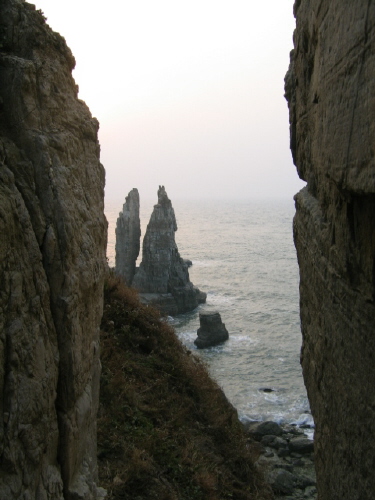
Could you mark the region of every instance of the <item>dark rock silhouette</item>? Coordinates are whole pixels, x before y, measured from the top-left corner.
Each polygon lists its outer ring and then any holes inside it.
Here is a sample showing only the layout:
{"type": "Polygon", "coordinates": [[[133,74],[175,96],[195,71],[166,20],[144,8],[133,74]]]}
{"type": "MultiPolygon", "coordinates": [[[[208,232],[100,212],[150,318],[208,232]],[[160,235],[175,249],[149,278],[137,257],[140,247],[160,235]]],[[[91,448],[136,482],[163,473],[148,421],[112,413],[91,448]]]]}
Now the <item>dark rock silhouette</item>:
{"type": "Polygon", "coordinates": [[[294,220],[294,236],[300,271],[300,311],[303,342],[301,356],[303,374],[316,427],[315,438],[315,458],[319,500],[362,500],[375,498],[375,436],[373,430],[375,418],[375,335],[375,166],[374,155],[375,133],[375,3],[356,0],[345,2],[325,0],[295,1],[296,28],[290,68],[286,77],[286,94],[289,106],[291,150],[300,177],[308,184],[296,197],[296,214],[294,220]]]}
{"type": "Polygon", "coordinates": [[[141,232],[139,210],[140,203],[138,190],[134,188],[129,193],[117,220],[116,229],[116,263],[115,267],[117,274],[123,277],[128,285],[132,283],[136,268],[136,261],[138,257],[140,249],[140,242],[141,232]]]}
{"type": "Polygon", "coordinates": [[[228,340],[229,337],[228,332],[225,326],[222,322],[220,314],[217,312],[212,312],[202,311],[199,313],[200,327],[197,331],[197,339],[195,339],[194,344],[199,348],[204,348],[216,345],[228,340]]]}
{"type": "Polygon", "coordinates": [[[149,222],[143,242],[142,261],[135,274],[132,284],[140,293],[141,298],[144,302],[156,305],[164,312],[170,314],[177,314],[193,310],[200,303],[205,301],[206,295],[199,291],[190,281],[187,265],[180,256],[175,240],[175,233],[178,229],[174,210],[165,190],[164,186],[160,186],[158,192],[158,202],[155,206],[149,222]]]}

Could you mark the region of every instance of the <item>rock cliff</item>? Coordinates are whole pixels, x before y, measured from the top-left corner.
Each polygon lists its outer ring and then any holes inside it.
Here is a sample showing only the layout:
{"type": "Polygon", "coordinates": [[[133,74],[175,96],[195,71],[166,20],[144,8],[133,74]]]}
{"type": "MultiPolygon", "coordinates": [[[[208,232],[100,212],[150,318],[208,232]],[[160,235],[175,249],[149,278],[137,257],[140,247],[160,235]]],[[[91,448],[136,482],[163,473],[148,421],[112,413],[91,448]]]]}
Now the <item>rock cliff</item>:
{"type": "Polygon", "coordinates": [[[132,282],[136,268],[136,261],[138,257],[140,249],[140,242],[141,232],[139,211],[140,209],[139,195],[138,190],[134,188],[129,193],[117,220],[116,229],[116,266],[115,264],[116,273],[123,277],[129,286],[132,282]]]}
{"type": "Polygon", "coordinates": [[[301,357],[304,378],[316,426],[315,453],[319,500],[369,500],[374,497],[375,485],[375,443],[373,429],[375,417],[375,335],[375,153],[375,2],[356,0],[349,2],[325,0],[297,0],[295,4],[296,28],[290,67],[286,77],[286,92],[290,114],[291,151],[300,177],[308,184],[296,197],[296,213],[294,221],[294,236],[300,270],[300,308],[303,342],[301,357]]]}
{"type": "Polygon", "coordinates": [[[3,0],[0,5],[0,233],[0,457],[0,499],[98,499],[103,493],[96,485],[96,416],[98,401],[100,368],[98,339],[102,307],[102,292],[105,267],[106,224],[103,210],[104,170],[99,161],[98,122],[92,118],[86,105],[77,98],[77,88],[71,74],[75,61],[63,38],[48,27],[42,15],[32,5],[20,0],[3,0]]]}
{"type": "Polygon", "coordinates": [[[176,314],[190,311],[206,300],[206,294],[200,292],[198,288],[194,287],[189,278],[188,266],[180,256],[175,240],[175,233],[178,229],[174,210],[165,190],[164,186],[160,186],[158,192],[158,202],[154,207],[143,242],[142,253],[142,261],[134,276],[132,286],[141,292],[141,297],[143,301],[155,304],[164,312],[171,314],[176,314]]]}

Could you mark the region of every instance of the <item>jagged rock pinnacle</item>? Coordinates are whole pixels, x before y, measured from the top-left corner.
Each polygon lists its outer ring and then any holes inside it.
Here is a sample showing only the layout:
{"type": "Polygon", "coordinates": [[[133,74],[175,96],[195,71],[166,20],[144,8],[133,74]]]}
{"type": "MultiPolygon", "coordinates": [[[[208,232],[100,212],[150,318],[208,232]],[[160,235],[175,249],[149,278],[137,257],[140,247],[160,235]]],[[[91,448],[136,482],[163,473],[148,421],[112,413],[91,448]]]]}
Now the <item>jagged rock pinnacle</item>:
{"type": "MultiPolygon", "coordinates": [[[[142,261],[133,279],[132,286],[139,290],[145,300],[150,299],[146,294],[169,294],[172,305],[165,308],[170,315],[194,309],[201,302],[205,300],[204,295],[190,282],[188,268],[186,264],[180,256],[175,240],[175,233],[178,229],[174,210],[163,185],[158,187],[158,202],[154,207],[146,232],[143,243],[142,261]]],[[[163,303],[167,301],[164,296],[163,303]]]]}
{"type": "Polygon", "coordinates": [[[127,284],[131,285],[136,269],[136,261],[138,257],[140,249],[140,242],[141,232],[139,210],[140,203],[138,190],[134,187],[129,193],[117,220],[116,229],[116,263],[115,268],[117,273],[124,278],[127,284]]]}

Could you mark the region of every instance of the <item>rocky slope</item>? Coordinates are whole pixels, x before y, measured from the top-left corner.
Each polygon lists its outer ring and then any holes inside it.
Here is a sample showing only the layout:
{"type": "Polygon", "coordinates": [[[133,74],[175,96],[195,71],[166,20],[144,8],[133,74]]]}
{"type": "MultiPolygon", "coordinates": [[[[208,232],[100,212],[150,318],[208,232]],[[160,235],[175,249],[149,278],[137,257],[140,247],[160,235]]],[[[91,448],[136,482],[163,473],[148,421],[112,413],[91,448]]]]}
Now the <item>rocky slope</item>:
{"type": "Polygon", "coordinates": [[[104,170],[99,161],[99,147],[97,139],[98,122],[92,118],[86,105],[77,98],[77,88],[71,74],[75,61],[63,38],[50,30],[41,14],[31,5],[19,0],[3,0],[0,5],[0,234],[0,432],[0,499],[92,499],[101,497],[102,491],[96,487],[96,416],[98,401],[100,368],[99,357],[99,328],[102,311],[102,291],[105,266],[106,223],[103,213],[104,170]]]}
{"type": "Polygon", "coordinates": [[[296,197],[296,215],[294,221],[294,235],[300,269],[300,299],[303,342],[301,358],[304,377],[316,425],[315,455],[319,500],[365,500],[374,498],[375,485],[374,466],[375,461],[373,425],[375,417],[375,339],[374,335],[375,315],[375,98],[375,3],[370,1],[354,0],[349,3],[336,0],[299,0],[295,2],[296,28],[290,68],[286,78],[286,92],[290,114],[291,148],[298,173],[308,184],[296,197]]]}
{"type": "Polygon", "coordinates": [[[103,367],[98,428],[99,473],[102,484],[108,492],[108,500],[270,500],[275,497],[254,462],[259,457],[259,447],[245,432],[236,412],[216,383],[210,378],[204,364],[181,344],[173,330],[154,308],[140,303],[135,290],[125,287],[121,279],[110,274],[105,284],[105,296],[101,338],[103,367]]]}

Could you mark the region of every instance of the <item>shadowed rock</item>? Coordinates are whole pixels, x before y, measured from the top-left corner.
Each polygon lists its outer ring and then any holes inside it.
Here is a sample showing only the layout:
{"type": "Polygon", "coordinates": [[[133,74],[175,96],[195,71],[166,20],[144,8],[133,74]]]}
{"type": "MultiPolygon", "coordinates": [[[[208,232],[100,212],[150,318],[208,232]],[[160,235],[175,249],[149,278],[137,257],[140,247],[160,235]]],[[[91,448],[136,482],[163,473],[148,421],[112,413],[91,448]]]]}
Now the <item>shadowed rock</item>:
{"type": "Polygon", "coordinates": [[[197,331],[198,338],[193,342],[199,348],[204,348],[216,345],[225,341],[229,338],[228,332],[225,326],[222,322],[220,314],[217,312],[199,312],[200,327],[197,331]]]}
{"type": "Polygon", "coordinates": [[[116,264],[115,268],[117,273],[124,278],[129,286],[132,282],[136,268],[136,261],[138,257],[140,249],[140,242],[141,232],[139,212],[139,195],[138,191],[135,187],[129,193],[117,220],[116,229],[116,264]]]}

